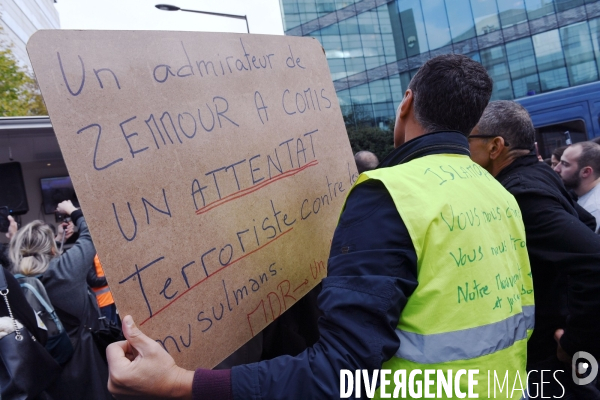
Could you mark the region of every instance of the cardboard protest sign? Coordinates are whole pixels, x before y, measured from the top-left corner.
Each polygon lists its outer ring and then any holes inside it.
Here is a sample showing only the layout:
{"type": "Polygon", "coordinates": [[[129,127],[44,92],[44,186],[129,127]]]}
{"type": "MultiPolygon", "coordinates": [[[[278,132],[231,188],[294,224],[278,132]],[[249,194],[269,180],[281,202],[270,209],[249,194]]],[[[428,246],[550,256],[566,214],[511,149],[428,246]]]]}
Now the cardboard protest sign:
{"type": "Polygon", "coordinates": [[[283,313],[325,276],[330,242],[343,201],[357,175],[354,162],[324,53],[317,40],[297,37],[182,32],[136,31],[52,31],[38,31],[27,44],[30,57],[70,174],[121,315],[131,314],[144,332],[161,343],[182,367],[213,367],[283,313]]]}

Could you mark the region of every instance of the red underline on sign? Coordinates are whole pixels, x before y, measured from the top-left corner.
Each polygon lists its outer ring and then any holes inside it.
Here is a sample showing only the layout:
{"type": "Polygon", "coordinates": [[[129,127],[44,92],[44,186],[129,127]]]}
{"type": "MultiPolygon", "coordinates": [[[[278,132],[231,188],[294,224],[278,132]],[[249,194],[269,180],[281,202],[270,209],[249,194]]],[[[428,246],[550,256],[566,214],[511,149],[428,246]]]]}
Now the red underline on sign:
{"type": "Polygon", "coordinates": [[[258,251],[277,240],[286,234],[293,230],[293,228],[291,228],[283,232],[278,236],[252,251],[236,259],[224,266],[215,271],[207,277],[201,280],[183,292],[166,305],[160,309],[141,323],[140,326],[141,326],[169,307],[174,303],[181,298],[186,294],[221,271],[228,267],[258,251]]]}
{"type": "Polygon", "coordinates": [[[275,177],[273,177],[254,186],[234,193],[214,202],[210,203],[207,205],[197,210],[196,213],[198,215],[205,213],[215,208],[228,202],[247,195],[263,188],[281,179],[293,176],[302,171],[310,167],[318,165],[318,160],[314,160],[301,167],[287,171],[275,177]]]}

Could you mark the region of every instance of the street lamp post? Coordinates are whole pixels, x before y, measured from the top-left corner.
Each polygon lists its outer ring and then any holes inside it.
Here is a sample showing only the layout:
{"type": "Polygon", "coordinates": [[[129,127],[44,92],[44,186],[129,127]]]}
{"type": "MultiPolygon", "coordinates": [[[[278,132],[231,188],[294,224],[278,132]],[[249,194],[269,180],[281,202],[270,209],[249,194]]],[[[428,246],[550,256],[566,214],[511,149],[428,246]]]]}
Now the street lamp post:
{"type": "Polygon", "coordinates": [[[168,11],[183,11],[204,14],[218,16],[237,19],[241,19],[245,20],[248,34],[250,33],[248,24],[248,20],[246,15],[240,15],[220,13],[204,11],[187,9],[183,9],[179,7],[173,5],[165,4],[158,4],[154,6],[159,10],[168,11]]]}

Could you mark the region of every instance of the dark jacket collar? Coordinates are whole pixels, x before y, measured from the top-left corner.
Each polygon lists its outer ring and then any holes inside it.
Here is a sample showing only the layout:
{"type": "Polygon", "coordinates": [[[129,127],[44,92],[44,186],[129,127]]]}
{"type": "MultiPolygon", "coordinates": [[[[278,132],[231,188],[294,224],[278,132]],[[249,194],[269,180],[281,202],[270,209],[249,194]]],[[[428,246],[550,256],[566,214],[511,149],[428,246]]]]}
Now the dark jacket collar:
{"type": "Polygon", "coordinates": [[[543,162],[539,161],[534,150],[529,153],[516,159],[509,165],[499,172],[496,178],[508,191],[516,197],[521,196],[530,196],[535,195],[543,198],[550,197],[559,203],[569,213],[576,216],[587,225],[589,223],[595,227],[595,219],[590,215],[578,206],[574,197],[565,187],[559,175],[549,166],[543,162]]]}
{"type": "Polygon", "coordinates": [[[378,168],[389,167],[408,162],[419,157],[436,154],[457,154],[470,156],[468,141],[466,137],[461,133],[457,131],[440,131],[426,134],[413,139],[405,143],[393,151],[380,162],[378,168]]]}
{"type": "Polygon", "coordinates": [[[500,183],[514,171],[522,167],[527,167],[532,165],[536,165],[540,162],[534,150],[525,156],[519,157],[506,167],[500,171],[496,178],[500,183]]]}
{"type": "Polygon", "coordinates": [[[499,172],[496,178],[509,192],[515,196],[534,192],[543,195],[551,194],[564,203],[570,205],[564,207],[572,212],[576,202],[576,196],[566,189],[560,176],[547,165],[539,160],[534,150],[528,154],[516,159],[509,165],[499,172]]]}

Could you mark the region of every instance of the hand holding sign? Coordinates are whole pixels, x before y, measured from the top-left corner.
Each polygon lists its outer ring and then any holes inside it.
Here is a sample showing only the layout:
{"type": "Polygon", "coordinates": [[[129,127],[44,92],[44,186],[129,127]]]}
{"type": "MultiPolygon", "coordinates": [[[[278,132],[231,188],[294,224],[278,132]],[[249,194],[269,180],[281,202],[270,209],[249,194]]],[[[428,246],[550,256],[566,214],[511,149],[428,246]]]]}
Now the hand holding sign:
{"type": "Polygon", "coordinates": [[[160,345],[140,331],[135,324],[131,316],[126,316],[123,321],[123,333],[127,340],[111,344],[107,349],[107,359],[110,365],[110,377],[108,385],[110,391],[117,399],[125,399],[142,395],[144,399],[185,398],[185,394],[191,394],[191,384],[194,372],[185,370],[176,366],[173,359],[160,345]]]}

